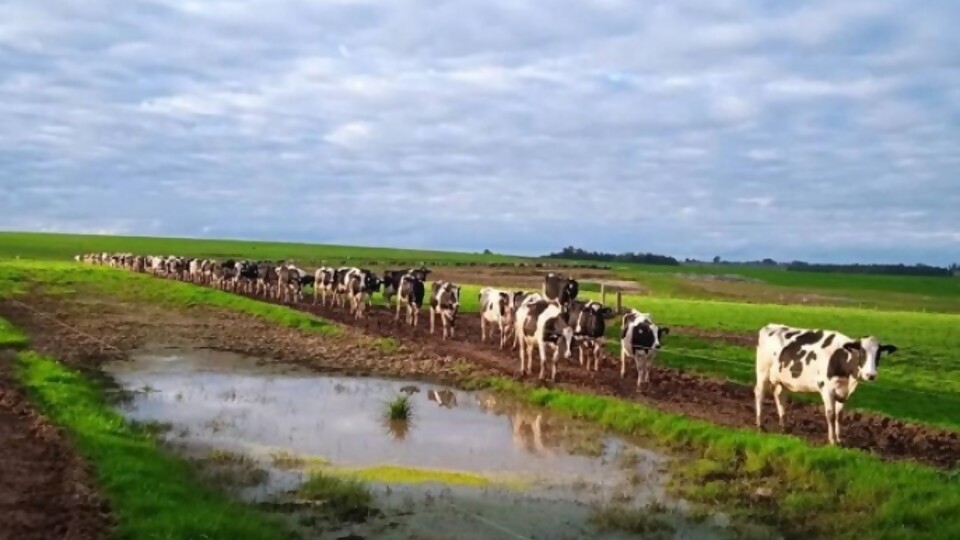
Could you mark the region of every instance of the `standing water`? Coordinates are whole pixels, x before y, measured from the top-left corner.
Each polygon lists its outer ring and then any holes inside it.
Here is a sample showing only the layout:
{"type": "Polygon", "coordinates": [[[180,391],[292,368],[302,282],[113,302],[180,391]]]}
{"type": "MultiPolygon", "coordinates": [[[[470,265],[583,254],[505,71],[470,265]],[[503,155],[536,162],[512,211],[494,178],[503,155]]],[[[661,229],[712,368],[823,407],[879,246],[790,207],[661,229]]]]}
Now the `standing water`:
{"type": "MultiPolygon", "coordinates": [[[[512,403],[493,393],[461,391],[430,383],[323,375],[301,368],[210,350],[167,351],[138,353],[131,361],[111,363],[104,368],[133,396],[121,409],[130,420],[170,424],[164,439],[184,454],[210,464],[241,463],[242,474],[234,473],[229,483],[239,497],[255,502],[284,500],[315,471],[358,476],[373,486],[383,516],[335,531],[312,530],[316,538],[599,538],[636,538],[623,530],[598,531],[597,524],[616,516],[609,507],[641,515],[644,507],[684,509],[684,503],[669,500],[663,489],[663,456],[607,434],[587,424],[557,418],[544,411],[512,403]],[[386,419],[387,404],[399,396],[408,396],[413,414],[406,423],[386,419]]],[[[655,530],[647,530],[639,517],[631,521],[633,531],[658,532],[660,538],[707,538],[723,536],[715,523],[694,524],[676,510],[658,518],[655,530]]]]}

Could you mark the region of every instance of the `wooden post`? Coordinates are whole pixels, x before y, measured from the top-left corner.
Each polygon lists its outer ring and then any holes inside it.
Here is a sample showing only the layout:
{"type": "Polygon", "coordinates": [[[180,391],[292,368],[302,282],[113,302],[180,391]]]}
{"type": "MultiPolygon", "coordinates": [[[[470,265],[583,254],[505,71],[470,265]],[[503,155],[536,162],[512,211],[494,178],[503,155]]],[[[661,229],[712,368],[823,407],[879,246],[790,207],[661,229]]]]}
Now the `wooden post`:
{"type": "Polygon", "coordinates": [[[616,294],[616,305],[617,313],[622,313],[622,291],[618,290],[616,294]]]}
{"type": "Polygon", "coordinates": [[[601,288],[600,292],[601,296],[601,304],[606,305],[606,289],[605,284],[601,284],[601,288]]]}

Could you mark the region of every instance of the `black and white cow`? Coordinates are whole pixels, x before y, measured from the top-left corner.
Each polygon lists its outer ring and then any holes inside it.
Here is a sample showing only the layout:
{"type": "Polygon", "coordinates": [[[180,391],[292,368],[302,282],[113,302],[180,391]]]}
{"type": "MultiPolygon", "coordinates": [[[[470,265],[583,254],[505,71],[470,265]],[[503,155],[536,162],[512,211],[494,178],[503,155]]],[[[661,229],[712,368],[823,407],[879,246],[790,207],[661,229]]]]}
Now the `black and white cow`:
{"type": "Polygon", "coordinates": [[[425,288],[424,281],[416,273],[409,273],[401,277],[397,291],[398,298],[397,303],[397,308],[395,320],[399,320],[401,308],[406,306],[406,315],[405,319],[408,324],[415,327],[418,325],[419,314],[422,308],[425,295],[425,288]]]}
{"type": "Polygon", "coordinates": [[[876,337],[868,336],[854,339],[832,330],[796,328],[778,324],[768,324],[759,331],[757,348],[755,400],[757,428],[761,427],[761,407],[767,388],[772,386],[781,429],[784,425],[785,408],[782,393],[784,389],[794,392],[819,393],[823,400],[828,430],[828,441],[831,445],[840,443],[839,419],[845,402],[852,394],[860,381],[875,381],[881,357],[884,353],[892,354],[898,350],[894,345],[882,345],[876,337]]]}
{"type": "Polygon", "coordinates": [[[372,272],[366,269],[352,268],[344,274],[344,280],[348,297],[350,302],[351,312],[356,319],[365,317],[365,309],[369,305],[372,294],[380,290],[381,280],[372,272]]]}
{"type": "Polygon", "coordinates": [[[335,295],[336,281],[335,279],[336,269],[328,267],[321,267],[316,270],[314,277],[314,302],[315,306],[319,302],[326,308],[328,294],[335,295]]]}
{"type": "Polygon", "coordinates": [[[454,336],[456,319],[459,310],[460,290],[460,286],[449,282],[441,281],[436,281],[431,284],[430,311],[430,333],[433,334],[435,330],[435,320],[436,316],[440,316],[442,327],[443,339],[454,336]]]}
{"type": "Polygon", "coordinates": [[[543,379],[545,375],[545,366],[549,347],[553,350],[552,359],[551,380],[555,380],[557,360],[562,351],[565,359],[571,359],[574,342],[574,331],[564,318],[561,304],[556,301],[541,300],[524,304],[517,310],[515,324],[515,340],[520,348],[520,376],[531,373],[534,349],[538,349],[540,357],[540,369],[539,378],[543,379]]]}
{"type": "Polygon", "coordinates": [[[384,271],[382,280],[383,288],[383,294],[388,308],[392,307],[392,300],[393,296],[397,295],[400,287],[400,281],[405,275],[412,274],[416,276],[420,281],[425,282],[428,275],[431,271],[422,266],[419,268],[413,268],[406,270],[388,270],[384,271]]]}
{"type": "Polygon", "coordinates": [[[485,287],[481,289],[478,295],[480,306],[481,342],[485,342],[488,334],[488,326],[491,326],[490,335],[493,327],[499,329],[500,337],[500,349],[504,347],[513,329],[513,322],[515,311],[512,293],[502,290],[485,287]]]}
{"type": "Polygon", "coordinates": [[[570,302],[576,299],[579,291],[579,283],[575,280],[552,272],[545,275],[542,293],[545,299],[559,301],[562,306],[566,306],[570,302]]]}
{"type": "Polygon", "coordinates": [[[277,265],[269,263],[259,263],[257,267],[256,294],[265,297],[271,296],[274,284],[278,281],[277,265]]]}
{"type": "Polygon", "coordinates": [[[581,301],[575,300],[569,303],[567,318],[568,323],[573,327],[579,351],[579,363],[583,367],[586,359],[586,368],[590,370],[590,356],[592,355],[594,362],[592,371],[598,371],[606,328],[606,320],[614,315],[614,311],[598,302],[592,301],[581,301]]]}
{"type": "Polygon", "coordinates": [[[621,340],[621,377],[625,377],[626,367],[626,359],[629,355],[634,359],[638,374],[637,387],[642,390],[644,384],[649,383],[650,369],[657,352],[661,347],[663,337],[669,333],[669,328],[658,326],[649,314],[640,312],[636,309],[632,309],[622,317],[621,340]]]}

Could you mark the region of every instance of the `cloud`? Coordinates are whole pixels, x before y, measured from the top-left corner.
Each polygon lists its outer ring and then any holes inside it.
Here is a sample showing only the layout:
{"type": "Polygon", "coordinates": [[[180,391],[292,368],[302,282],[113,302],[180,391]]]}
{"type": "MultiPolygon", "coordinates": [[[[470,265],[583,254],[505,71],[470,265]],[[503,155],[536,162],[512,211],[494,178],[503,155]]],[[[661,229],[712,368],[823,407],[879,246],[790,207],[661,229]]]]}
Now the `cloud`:
{"type": "Polygon", "coordinates": [[[960,4],[946,0],[928,2],[921,11],[904,0],[781,3],[658,1],[641,5],[619,0],[559,1],[546,12],[529,3],[467,0],[451,4],[349,0],[318,2],[247,0],[238,2],[17,0],[4,6],[0,42],[0,228],[217,236],[540,253],[571,244],[602,250],[656,251],[679,256],[954,262],[958,249],[956,209],[960,201],[955,172],[960,164],[960,74],[955,68],[960,36],[950,24],[960,17],[960,4]]]}

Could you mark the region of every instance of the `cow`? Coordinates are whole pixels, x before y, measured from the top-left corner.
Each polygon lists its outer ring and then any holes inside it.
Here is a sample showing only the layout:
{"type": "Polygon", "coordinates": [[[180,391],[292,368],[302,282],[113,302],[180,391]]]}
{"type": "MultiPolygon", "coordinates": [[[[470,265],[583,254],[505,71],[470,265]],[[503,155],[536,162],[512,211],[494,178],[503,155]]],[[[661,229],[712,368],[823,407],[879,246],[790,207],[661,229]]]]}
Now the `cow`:
{"type": "Polygon", "coordinates": [[[594,360],[593,371],[598,371],[606,326],[605,320],[613,315],[613,310],[598,302],[592,301],[582,301],[574,300],[569,304],[568,323],[573,327],[579,351],[579,363],[583,367],[586,359],[586,368],[590,370],[590,354],[594,360]]]}
{"type": "Polygon", "coordinates": [[[442,327],[443,339],[446,340],[448,336],[454,338],[456,318],[459,310],[460,286],[449,282],[441,281],[436,281],[431,284],[430,313],[430,333],[433,334],[435,330],[435,320],[436,316],[440,316],[442,327]]]}
{"type": "Polygon", "coordinates": [[[315,306],[320,301],[325,308],[327,304],[327,294],[335,294],[335,283],[334,276],[335,272],[334,268],[322,267],[316,270],[314,277],[314,302],[315,306]]]}
{"type": "Polygon", "coordinates": [[[236,274],[235,278],[236,282],[236,287],[247,294],[255,293],[258,282],[259,274],[259,264],[255,262],[244,261],[237,263],[236,274]]]}
{"type": "Polygon", "coordinates": [[[382,281],[372,272],[368,270],[356,268],[352,268],[345,273],[344,280],[347,295],[349,296],[351,312],[356,320],[364,317],[364,311],[370,301],[371,295],[379,290],[382,281]]]}
{"type": "Polygon", "coordinates": [[[259,263],[257,266],[257,276],[256,281],[255,294],[265,297],[270,296],[273,285],[278,279],[277,267],[273,264],[269,263],[259,263]]]}
{"type": "Polygon", "coordinates": [[[277,278],[277,285],[276,298],[282,302],[287,303],[293,303],[299,300],[300,296],[300,281],[301,273],[297,268],[291,265],[282,265],[276,268],[277,278]]]}
{"type": "Polygon", "coordinates": [[[625,377],[626,369],[626,358],[629,356],[633,358],[636,366],[638,375],[637,388],[642,391],[644,385],[649,382],[650,369],[657,352],[661,347],[663,337],[669,333],[669,328],[658,326],[653,320],[650,314],[642,313],[634,308],[622,316],[621,339],[621,377],[625,377]]]}
{"type": "Polygon", "coordinates": [[[538,347],[540,358],[540,379],[544,378],[548,347],[553,349],[552,359],[551,382],[556,379],[556,367],[558,356],[562,352],[565,359],[571,359],[574,342],[574,331],[564,318],[561,304],[557,301],[541,300],[521,305],[516,314],[514,335],[520,349],[520,375],[530,374],[532,367],[534,347],[538,347]]]}
{"type": "Polygon", "coordinates": [[[487,341],[487,327],[492,326],[499,329],[500,337],[500,349],[504,347],[513,328],[513,319],[515,311],[512,294],[510,292],[489,288],[482,288],[478,295],[480,306],[481,342],[487,341]]]}
{"type": "Polygon", "coordinates": [[[571,278],[566,278],[562,275],[551,272],[545,276],[542,291],[543,297],[547,300],[554,300],[559,301],[562,306],[566,306],[570,302],[576,299],[579,291],[579,285],[577,281],[571,278]]]}
{"type": "Polygon", "coordinates": [[[828,430],[828,441],[830,445],[840,444],[839,418],[846,400],[851,396],[860,381],[875,381],[881,356],[898,351],[896,345],[882,344],[874,335],[854,339],[834,330],[796,328],[778,324],[768,324],[759,330],[757,343],[755,401],[757,428],[761,427],[762,402],[768,387],[772,387],[781,428],[784,427],[785,408],[782,393],[784,389],[794,392],[819,393],[822,397],[828,430]]]}
{"type": "Polygon", "coordinates": [[[382,280],[383,288],[383,294],[388,308],[392,307],[392,300],[393,296],[397,295],[399,291],[401,279],[406,275],[413,274],[422,282],[426,282],[428,274],[432,271],[422,266],[419,268],[413,268],[406,270],[388,270],[384,271],[382,280]]]}
{"type": "Polygon", "coordinates": [[[399,320],[401,307],[406,306],[407,314],[405,318],[407,324],[416,327],[418,324],[419,314],[422,308],[425,295],[425,289],[424,282],[416,273],[408,273],[401,278],[398,289],[398,295],[397,308],[395,320],[399,320]]]}

